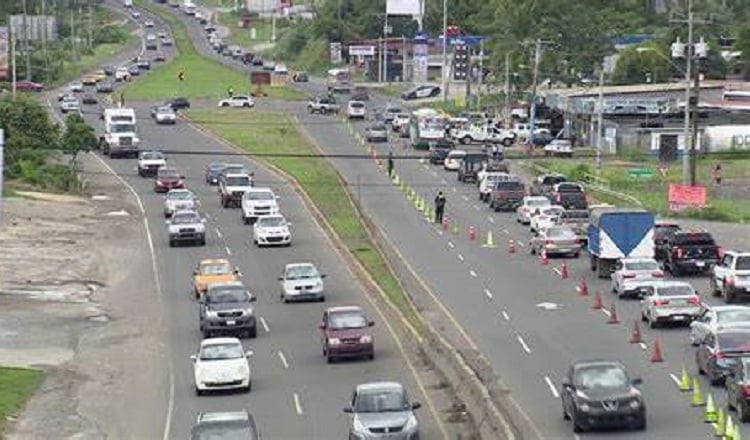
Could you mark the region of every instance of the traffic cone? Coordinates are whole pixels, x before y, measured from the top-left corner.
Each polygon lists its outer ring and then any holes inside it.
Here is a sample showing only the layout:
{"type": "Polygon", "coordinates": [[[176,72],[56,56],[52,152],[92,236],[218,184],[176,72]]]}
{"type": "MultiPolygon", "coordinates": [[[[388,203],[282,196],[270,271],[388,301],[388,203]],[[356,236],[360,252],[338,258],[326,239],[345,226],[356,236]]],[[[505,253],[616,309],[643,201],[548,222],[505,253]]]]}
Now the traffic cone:
{"type": "Polygon", "coordinates": [[[406,190],[406,185],[404,180],[400,180],[400,188],[403,192],[404,191],[406,190]]]}
{"type": "Polygon", "coordinates": [[[484,248],[494,248],[497,246],[494,244],[494,240],[492,231],[488,231],[486,241],[483,245],[484,248]]]}
{"type": "Polygon", "coordinates": [[[510,239],[509,242],[508,252],[511,254],[517,253],[516,252],[516,248],[515,241],[512,239],[510,239]]]}
{"type": "Polygon", "coordinates": [[[639,344],[643,342],[639,324],[639,322],[636,318],[634,321],[633,319],[633,324],[629,340],[628,342],[631,343],[637,343],[639,344]]]}
{"type": "Polygon", "coordinates": [[[719,407],[717,414],[717,420],[713,425],[715,437],[720,438],[724,436],[726,428],[726,415],[722,407],[719,407]]]}
{"type": "Polygon", "coordinates": [[[394,185],[398,186],[399,184],[399,176],[395,173],[393,173],[392,180],[394,185]]]}
{"type": "Polygon", "coordinates": [[[442,229],[443,231],[447,231],[449,227],[449,220],[448,218],[444,218],[442,224],[442,229]]]}
{"type": "Polygon", "coordinates": [[[568,279],[569,274],[568,271],[568,267],[566,263],[564,261],[560,269],[560,278],[563,279],[568,279]]]}
{"type": "Polygon", "coordinates": [[[713,397],[711,393],[709,393],[706,402],[705,417],[704,419],[705,423],[715,423],[717,420],[717,415],[716,408],[713,397]]]}
{"type": "Polygon", "coordinates": [[[471,226],[470,225],[469,232],[469,239],[471,240],[475,240],[476,238],[476,231],[475,227],[471,226]]]}
{"type": "Polygon", "coordinates": [[[687,370],[683,365],[681,378],[679,386],[680,391],[686,392],[692,390],[692,381],[689,374],[688,374],[687,370]]]}
{"type": "Polygon", "coordinates": [[[693,378],[693,392],[691,402],[691,406],[696,407],[707,405],[703,395],[701,388],[700,382],[698,378],[693,378]]]}
{"type": "Polygon", "coordinates": [[[543,247],[540,254],[540,264],[543,265],[548,265],[549,263],[549,261],[546,250],[543,247]]]}
{"type": "Polygon", "coordinates": [[[579,296],[588,296],[589,294],[588,287],[587,283],[585,279],[581,278],[577,287],[577,290],[579,294],[579,296]]]}
{"type": "Polygon", "coordinates": [[[426,219],[431,222],[435,222],[434,214],[434,210],[427,204],[425,204],[424,212],[425,216],[425,220],[426,219]]]}
{"type": "Polygon", "coordinates": [[[733,439],[734,440],[741,440],[741,427],[737,427],[734,432],[733,439]]]}
{"type": "Polygon", "coordinates": [[[723,436],[724,440],[735,440],[736,429],[731,415],[726,416],[726,423],[723,436]]]}
{"type": "Polygon", "coordinates": [[[610,305],[609,312],[609,318],[607,322],[607,324],[618,324],[619,320],[617,316],[616,307],[614,303],[610,305]]]}
{"type": "Polygon", "coordinates": [[[407,198],[410,202],[411,201],[414,199],[414,192],[411,188],[407,188],[406,192],[407,194],[407,198]]]}
{"type": "Polygon", "coordinates": [[[592,308],[596,310],[599,310],[603,308],[603,304],[602,300],[601,291],[597,290],[592,308]]]}
{"type": "Polygon", "coordinates": [[[657,338],[654,342],[654,346],[651,358],[651,362],[653,363],[657,363],[664,362],[664,360],[662,352],[660,340],[657,338]]]}

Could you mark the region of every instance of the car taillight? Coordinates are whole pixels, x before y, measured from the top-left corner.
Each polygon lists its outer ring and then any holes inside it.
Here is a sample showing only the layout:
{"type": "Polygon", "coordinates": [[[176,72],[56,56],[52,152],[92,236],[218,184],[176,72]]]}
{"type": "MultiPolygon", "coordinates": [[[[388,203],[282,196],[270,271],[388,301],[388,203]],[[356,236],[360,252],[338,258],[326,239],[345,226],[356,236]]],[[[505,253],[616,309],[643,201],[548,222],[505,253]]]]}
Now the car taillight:
{"type": "Polygon", "coordinates": [[[684,254],[684,253],[683,249],[678,247],[678,248],[675,249],[676,254],[677,258],[682,258],[684,254]]]}
{"type": "Polygon", "coordinates": [[[688,299],[688,303],[691,305],[697,305],[697,306],[701,305],[701,302],[699,298],[695,297],[692,297],[688,299]]]}
{"type": "Polygon", "coordinates": [[[743,396],[747,398],[748,397],[750,397],[750,385],[744,385],[742,388],[743,396]]]}
{"type": "Polygon", "coordinates": [[[657,307],[662,306],[668,305],[669,304],[669,300],[654,300],[653,303],[653,305],[657,307]]]}
{"type": "Polygon", "coordinates": [[[661,271],[654,271],[656,272],[652,272],[652,277],[657,278],[662,278],[664,277],[664,273],[661,271]]]}
{"type": "Polygon", "coordinates": [[[561,202],[561,194],[557,193],[555,198],[557,202],[561,202]]]}
{"type": "Polygon", "coordinates": [[[724,249],[722,247],[718,247],[717,250],[717,254],[719,258],[723,258],[724,254],[724,249]]]}

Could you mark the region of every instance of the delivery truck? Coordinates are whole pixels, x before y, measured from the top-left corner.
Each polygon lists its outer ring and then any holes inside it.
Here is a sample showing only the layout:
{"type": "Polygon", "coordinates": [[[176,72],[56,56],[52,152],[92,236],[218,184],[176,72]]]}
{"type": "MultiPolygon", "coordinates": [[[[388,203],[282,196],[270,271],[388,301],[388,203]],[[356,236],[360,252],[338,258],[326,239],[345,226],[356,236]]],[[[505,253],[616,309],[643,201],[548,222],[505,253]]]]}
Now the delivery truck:
{"type": "Polygon", "coordinates": [[[654,214],[639,208],[600,207],[592,209],[588,229],[588,249],[591,270],[597,272],[599,278],[609,278],[613,272],[617,262],[623,258],[654,258],[654,230],[655,218],[654,214]]]}

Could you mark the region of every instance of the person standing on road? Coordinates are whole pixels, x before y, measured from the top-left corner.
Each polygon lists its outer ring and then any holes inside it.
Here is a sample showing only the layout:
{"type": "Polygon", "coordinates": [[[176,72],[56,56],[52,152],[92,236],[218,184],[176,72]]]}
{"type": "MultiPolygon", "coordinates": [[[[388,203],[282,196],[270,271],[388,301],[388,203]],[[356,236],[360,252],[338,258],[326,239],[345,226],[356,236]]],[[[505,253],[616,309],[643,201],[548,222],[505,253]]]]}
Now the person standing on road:
{"type": "Polygon", "coordinates": [[[232,86],[229,86],[227,90],[228,97],[231,98],[232,98],[234,94],[234,90],[232,86]]]}
{"type": "Polygon", "coordinates": [[[434,200],[435,206],[435,222],[442,225],[444,215],[444,211],[446,202],[446,198],[441,190],[440,190],[434,200]]]}
{"type": "Polygon", "coordinates": [[[393,152],[389,150],[387,160],[387,170],[388,176],[392,178],[393,176],[394,163],[393,158],[393,152]]]}
{"type": "Polygon", "coordinates": [[[713,170],[713,175],[714,181],[716,185],[720,185],[722,182],[722,170],[721,165],[720,163],[716,163],[713,170]]]}

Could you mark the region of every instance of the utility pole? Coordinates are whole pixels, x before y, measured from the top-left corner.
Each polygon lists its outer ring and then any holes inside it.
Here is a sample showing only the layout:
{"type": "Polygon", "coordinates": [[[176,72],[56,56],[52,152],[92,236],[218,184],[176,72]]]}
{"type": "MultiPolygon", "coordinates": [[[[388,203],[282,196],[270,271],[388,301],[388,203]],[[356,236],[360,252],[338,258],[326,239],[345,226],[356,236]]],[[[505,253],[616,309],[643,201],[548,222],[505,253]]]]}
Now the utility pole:
{"type": "Polygon", "coordinates": [[[404,83],[406,82],[407,70],[407,44],[406,37],[402,35],[402,76],[401,80],[403,84],[404,83]]]}
{"type": "Polygon", "coordinates": [[[77,49],[77,43],[76,38],[77,40],[75,29],[75,9],[72,0],[69,1],[70,9],[70,15],[71,37],[71,45],[73,54],[73,58],[76,62],[78,60],[77,49]]]}
{"type": "MultiPolygon", "coordinates": [[[[17,36],[13,25],[11,23],[10,30],[10,35],[11,45],[10,52],[12,67],[11,79],[12,81],[12,95],[14,99],[16,97],[17,87],[17,71],[16,48],[16,42],[17,36]]],[[[0,173],[2,173],[1,169],[0,173]]]]}
{"type": "Polygon", "coordinates": [[[599,77],[598,103],[597,106],[597,127],[596,150],[596,170],[598,176],[601,168],[601,156],[603,132],[604,95],[604,69],[602,65],[599,77]]]}
{"type": "Polygon", "coordinates": [[[443,36],[442,59],[442,66],[441,70],[442,80],[442,90],[443,102],[447,102],[448,94],[448,90],[447,51],[447,44],[448,46],[447,37],[447,0],[443,0],[443,36]]]}
{"type": "Polygon", "coordinates": [[[690,186],[696,186],[696,180],[697,154],[696,145],[698,138],[698,126],[700,115],[699,99],[700,91],[700,59],[698,59],[698,68],[695,69],[694,79],[695,77],[695,90],[694,94],[695,104],[693,108],[692,125],[692,135],[690,141],[690,186]]]}
{"type": "Polygon", "coordinates": [[[509,50],[505,55],[505,67],[504,90],[504,128],[509,130],[510,126],[510,61],[510,57],[511,53],[509,50]]]}
{"type": "Polygon", "coordinates": [[[384,39],[383,62],[383,79],[386,84],[389,82],[388,77],[388,30],[389,32],[388,25],[388,15],[386,11],[384,22],[384,39]]]}
{"type": "Polygon", "coordinates": [[[533,145],[533,137],[536,126],[536,104],[539,70],[539,66],[541,59],[541,55],[543,45],[552,43],[551,42],[538,39],[535,41],[534,60],[533,68],[532,87],[530,109],[530,132],[528,140],[527,139],[529,145],[533,145]]]}
{"type": "Polygon", "coordinates": [[[24,43],[24,52],[26,63],[26,80],[31,82],[31,52],[29,46],[29,38],[28,19],[27,0],[22,0],[23,16],[23,21],[24,43]]]}
{"type": "Polygon", "coordinates": [[[88,45],[89,49],[93,49],[93,12],[91,2],[91,0],[88,0],[88,45]]]}
{"type": "Polygon", "coordinates": [[[483,75],[484,71],[483,70],[484,48],[484,38],[480,38],[480,49],[479,72],[478,76],[477,97],[477,107],[481,110],[481,91],[483,84],[483,75]]]}

